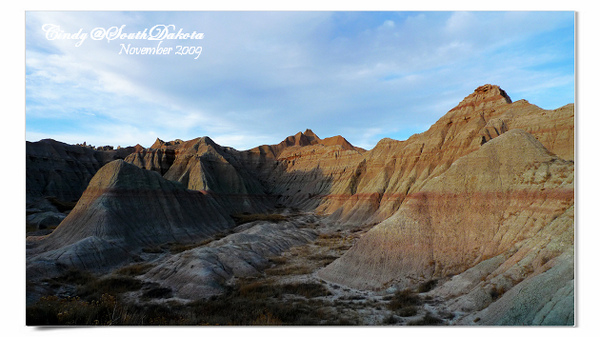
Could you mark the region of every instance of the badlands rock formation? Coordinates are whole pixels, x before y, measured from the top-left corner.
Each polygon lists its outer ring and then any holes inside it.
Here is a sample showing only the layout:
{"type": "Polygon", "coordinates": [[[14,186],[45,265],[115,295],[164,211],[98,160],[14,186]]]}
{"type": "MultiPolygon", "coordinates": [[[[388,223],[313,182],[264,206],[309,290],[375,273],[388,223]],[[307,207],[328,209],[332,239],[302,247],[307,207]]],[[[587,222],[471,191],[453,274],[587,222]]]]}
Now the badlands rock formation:
{"type": "Polygon", "coordinates": [[[458,159],[442,174],[427,181],[418,192],[409,194],[397,212],[368,233],[343,257],[320,272],[326,279],[359,287],[380,287],[397,283],[407,286],[412,281],[422,281],[460,273],[480,262],[510,251],[514,251],[512,264],[519,262],[531,247],[524,245],[529,239],[544,240],[536,250],[536,261],[526,261],[532,264],[532,272],[573,245],[573,225],[559,228],[551,234],[562,239],[559,248],[545,251],[548,238],[539,238],[540,232],[573,206],[573,163],[551,155],[532,135],[516,128],[486,143],[478,150],[458,159]]]}
{"type": "MultiPolygon", "coordinates": [[[[512,103],[498,87],[482,86],[422,134],[413,136],[405,142],[382,141],[370,152],[371,156],[365,163],[367,176],[380,175],[379,179],[367,179],[356,190],[380,194],[379,206],[371,219],[387,219],[370,231],[344,256],[319,272],[323,279],[360,288],[378,289],[393,285],[402,287],[434,279],[443,279],[473,268],[479,272],[479,279],[470,281],[467,287],[451,286],[454,292],[443,294],[449,297],[460,296],[453,309],[469,312],[483,309],[504,292],[541,279],[554,286],[545,289],[559,289],[572,299],[573,268],[573,207],[574,203],[573,166],[573,111],[570,105],[553,111],[545,111],[521,101],[512,103]],[[369,173],[369,167],[379,161],[379,169],[369,173]],[[496,267],[487,269],[492,258],[496,267]],[[392,165],[387,176],[380,177],[392,165]]],[[[473,318],[483,324],[540,324],[549,316],[569,317],[562,324],[572,324],[572,316],[559,314],[544,306],[566,298],[552,299],[553,292],[540,293],[534,285],[528,287],[537,301],[505,301],[502,314],[473,318]],[[531,315],[526,318],[518,315],[515,311],[531,315]]],[[[572,300],[565,310],[572,313],[572,300]]],[[[359,203],[342,207],[364,207],[359,203]]],[[[564,310],[565,306],[556,306],[556,311],[564,310]]]]}
{"type": "Polygon", "coordinates": [[[158,139],[151,148],[132,154],[125,158],[125,161],[140,167],[161,173],[165,179],[181,183],[187,189],[206,192],[218,199],[221,204],[226,207],[228,214],[263,211],[273,207],[274,200],[265,193],[265,188],[252,173],[239,160],[238,151],[218,145],[208,137],[202,137],[187,141],[178,140],[166,143],[158,139]]]}
{"type": "Polygon", "coordinates": [[[226,212],[213,198],[198,191],[187,190],[181,184],[165,180],[158,173],[141,169],[122,160],[116,160],[102,167],[93,178],[75,207],[56,229],[48,236],[28,238],[28,254],[35,257],[28,267],[29,278],[34,277],[37,270],[44,270],[44,266],[51,266],[49,273],[53,271],[53,267],[74,267],[93,271],[113,267],[129,260],[144,247],[170,242],[190,242],[230,228],[235,224],[226,212]]]}
{"type": "Polygon", "coordinates": [[[28,201],[41,196],[52,196],[63,201],[78,201],[90,180],[101,167],[112,160],[124,158],[136,149],[132,147],[114,150],[96,150],[86,147],[62,143],[49,139],[36,142],[26,142],[26,193],[28,201]]]}
{"type": "Polygon", "coordinates": [[[335,218],[345,222],[379,222],[393,215],[409,194],[419,191],[427,181],[445,172],[455,160],[478,149],[490,139],[514,128],[519,128],[534,135],[547,149],[564,159],[572,160],[574,132],[573,123],[573,106],[569,105],[559,109],[550,111],[544,110],[523,101],[512,103],[504,91],[497,86],[485,85],[478,88],[458,105],[441,118],[428,130],[423,133],[414,135],[404,142],[384,138],[372,150],[365,153],[360,163],[354,163],[354,175],[348,179],[342,179],[332,189],[331,193],[325,197],[318,210],[326,214],[333,214],[335,218]]]}
{"type": "Polygon", "coordinates": [[[270,223],[260,222],[238,227],[235,233],[208,245],[183,252],[165,260],[144,275],[150,281],[157,282],[162,286],[174,289],[177,297],[188,299],[198,299],[221,294],[225,285],[235,277],[250,277],[260,275],[261,271],[270,266],[269,257],[278,255],[292,247],[312,241],[318,236],[314,230],[301,227],[307,221],[316,221],[314,216],[306,216],[282,223],[270,223]]]}
{"type": "Polygon", "coordinates": [[[319,232],[364,230],[373,226],[346,254],[317,273],[322,280],[361,289],[405,288],[436,279],[439,285],[430,294],[442,299],[448,310],[461,313],[455,324],[572,324],[574,283],[574,106],[570,104],[555,110],[544,110],[523,100],[515,102],[497,85],[480,86],[424,132],[403,141],[383,139],[370,151],[355,147],[340,136],[322,139],[309,129],[289,137],[275,145],[263,145],[244,152],[218,145],[208,137],[166,142],[159,139],[147,150],[140,146],[110,152],[70,146],[51,141],[27,144],[27,194],[47,203],[37,202],[37,213],[49,211],[47,200],[80,200],[51,235],[28,238],[28,280],[30,275],[59,274],[65,265],[90,270],[106,270],[138,258],[139,249],[155,244],[191,241],[233,228],[231,216],[246,213],[266,213],[289,208],[320,216],[319,229],[310,230],[297,223],[249,225],[212,244],[175,254],[142,277],[174,290],[177,297],[190,298],[218,293],[223,285],[236,277],[258,274],[266,265],[266,258],[314,239],[319,232]]]}

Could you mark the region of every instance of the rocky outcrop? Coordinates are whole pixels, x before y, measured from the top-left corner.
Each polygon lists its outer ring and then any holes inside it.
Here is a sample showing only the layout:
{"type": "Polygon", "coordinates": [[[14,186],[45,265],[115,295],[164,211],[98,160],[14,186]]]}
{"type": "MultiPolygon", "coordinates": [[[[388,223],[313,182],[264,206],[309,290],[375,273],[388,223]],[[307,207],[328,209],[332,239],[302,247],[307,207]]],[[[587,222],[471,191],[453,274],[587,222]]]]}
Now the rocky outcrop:
{"type": "Polygon", "coordinates": [[[185,189],[181,184],[163,179],[158,173],[141,169],[122,160],[116,160],[106,165],[97,172],[73,210],[50,235],[39,238],[31,238],[28,242],[28,255],[37,257],[37,261],[52,261],[83,268],[95,270],[102,266],[117,265],[144,247],[170,242],[190,242],[233,227],[233,222],[224,209],[211,197],[200,192],[185,189]],[[130,254],[114,254],[115,250],[126,250],[130,254]],[[55,260],[60,256],[61,260],[55,260]]]}
{"type": "MultiPolygon", "coordinates": [[[[573,205],[574,192],[573,181],[573,164],[550,154],[532,135],[517,129],[508,132],[485,144],[478,150],[457,160],[441,175],[427,181],[419,191],[408,196],[395,214],[374,228],[347,254],[321,272],[324,278],[358,287],[381,287],[392,282],[418,281],[459,273],[482,261],[508,251],[545,227],[556,217],[573,205]]],[[[570,228],[565,228],[567,235],[570,228]]]]}
{"type": "Polygon", "coordinates": [[[171,149],[154,149],[141,149],[129,155],[125,159],[126,162],[133,164],[141,168],[157,172],[163,175],[166,173],[175,160],[175,151],[171,149]]]}
{"type": "Polygon", "coordinates": [[[29,204],[43,197],[53,197],[61,201],[70,202],[77,201],[93,176],[104,164],[116,159],[122,159],[136,150],[132,147],[101,151],[82,146],[70,145],[49,139],[45,139],[38,142],[26,142],[26,193],[29,204]]]}
{"type": "Polygon", "coordinates": [[[351,177],[355,167],[363,158],[364,149],[355,147],[342,137],[338,136],[321,139],[311,130],[306,130],[288,138],[277,145],[265,145],[245,151],[239,153],[242,163],[259,178],[268,194],[276,196],[279,204],[325,214],[318,209],[332,192],[336,189],[336,185],[345,185],[351,177]]]}
{"type": "Polygon", "coordinates": [[[282,223],[274,223],[256,222],[247,224],[237,229],[235,233],[205,246],[193,249],[177,254],[163,262],[145,274],[144,278],[172,289],[178,298],[195,299],[205,298],[223,293],[226,284],[236,277],[240,278],[260,275],[261,271],[270,266],[269,257],[278,255],[292,247],[310,242],[316,238],[317,234],[313,229],[305,228],[306,222],[315,220],[315,216],[306,216],[282,223]]]}
{"type": "MultiPolygon", "coordinates": [[[[442,298],[451,311],[464,313],[458,324],[569,324],[573,321],[574,179],[574,106],[570,104],[555,110],[544,110],[523,100],[513,102],[500,87],[488,84],[477,88],[427,130],[404,141],[383,139],[369,152],[354,146],[340,136],[322,139],[309,129],[289,137],[275,145],[263,145],[244,152],[218,145],[208,137],[166,142],[159,139],[150,147],[100,151],[48,141],[28,145],[27,194],[75,201],[88,186],[75,207],[51,235],[28,238],[28,274],[41,274],[67,266],[82,268],[107,268],[135,258],[136,251],[147,245],[196,239],[232,227],[231,214],[268,212],[279,206],[314,212],[327,218],[321,224],[346,229],[374,226],[342,257],[317,273],[324,280],[357,288],[374,289],[411,287],[425,281],[440,280],[430,295],[442,298]],[[124,161],[105,163],[126,153],[124,161]]],[[[266,257],[312,239],[316,233],[295,225],[262,224],[246,228],[215,243],[175,255],[144,276],[174,290],[181,298],[197,298],[221,292],[223,285],[234,277],[253,275],[264,268],[266,257]]],[[[27,210],[33,227],[35,212],[57,213],[61,203],[53,199],[40,199],[27,210]]]]}
{"type": "Polygon", "coordinates": [[[482,137],[482,142],[485,142],[511,129],[522,129],[533,135],[537,139],[551,152],[563,159],[570,160],[574,160],[574,105],[570,104],[555,110],[545,110],[529,103],[525,100],[520,100],[498,110],[494,115],[498,117],[489,118],[484,128],[479,133],[482,137]]]}
{"type": "Polygon", "coordinates": [[[512,102],[506,93],[497,86],[485,85],[478,88],[441,118],[427,131],[412,136],[406,141],[383,139],[371,150],[363,154],[363,158],[355,161],[347,160],[356,175],[350,177],[346,176],[334,183],[330,193],[319,206],[318,210],[325,214],[331,214],[332,218],[347,223],[379,223],[395,213],[408,195],[419,191],[426,182],[442,174],[459,158],[479,149],[486,142],[495,137],[510,130],[518,128],[530,133],[548,149],[563,159],[572,160],[574,151],[573,105],[569,105],[555,110],[543,110],[524,101],[512,102]]]}
{"type": "MultiPolygon", "coordinates": [[[[517,286],[526,288],[528,283],[542,282],[549,284],[556,290],[568,287],[573,278],[572,270],[564,270],[564,264],[573,266],[573,260],[564,262],[569,251],[573,249],[574,235],[573,225],[574,177],[573,163],[559,158],[547,151],[535,137],[520,129],[509,131],[486,143],[478,150],[458,159],[442,174],[427,181],[419,191],[408,196],[395,214],[370,231],[346,254],[318,273],[326,280],[359,288],[383,288],[391,285],[406,287],[434,279],[441,279],[470,270],[479,278],[460,277],[446,288],[453,290],[452,294],[439,290],[444,297],[463,296],[453,309],[465,312],[482,310],[504,292],[517,286]],[[555,259],[563,260],[561,272],[555,269],[555,259]]],[[[503,308],[507,315],[490,317],[478,324],[518,324],[523,322],[508,317],[515,308],[503,308]]],[[[554,292],[546,292],[538,302],[527,302],[539,312],[554,292]]],[[[532,316],[529,325],[540,319],[532,316]]]]}
{"type": "Polygon", "coordinates": [[[272,208],[275,202],[273,197],[269,196],[264,187],[253,173],[239,161],[239,151],[218,145],[208,137],[201,137],[188,141],[178,140],[166,143],[159,140],[149,149],[129,155],[125,160],[139,167],[156,171],[162,174],[165,179],[181,183],[187,189],[206,192],[212,195],[226,209],[228,214],[247,212],[260,212],[272,208]]]}

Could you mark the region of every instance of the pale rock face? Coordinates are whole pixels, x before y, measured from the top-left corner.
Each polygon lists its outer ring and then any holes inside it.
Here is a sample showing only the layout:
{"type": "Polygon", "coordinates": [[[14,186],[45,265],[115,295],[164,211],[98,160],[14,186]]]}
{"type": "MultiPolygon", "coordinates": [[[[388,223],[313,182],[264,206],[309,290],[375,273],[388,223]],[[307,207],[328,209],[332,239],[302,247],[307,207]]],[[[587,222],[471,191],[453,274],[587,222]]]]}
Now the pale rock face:
{"type": "Polygon", "coordinates": [[[302,223],[308,219],[303,218],[283,223],[251,223],[251,227],[205,246],[189,250],[175,255],[157,266],[144,275],[147,280],[160,283],[164,287],[171,287],[178,298],[193,299],[205,298],[223,293],[225,284],[235,277],[246,277],[259,275],[261,271],[270,265],[268,257],[280,254],[292,247],[312,241],[318,236],[314,230],[302,227],[302,223]]]}

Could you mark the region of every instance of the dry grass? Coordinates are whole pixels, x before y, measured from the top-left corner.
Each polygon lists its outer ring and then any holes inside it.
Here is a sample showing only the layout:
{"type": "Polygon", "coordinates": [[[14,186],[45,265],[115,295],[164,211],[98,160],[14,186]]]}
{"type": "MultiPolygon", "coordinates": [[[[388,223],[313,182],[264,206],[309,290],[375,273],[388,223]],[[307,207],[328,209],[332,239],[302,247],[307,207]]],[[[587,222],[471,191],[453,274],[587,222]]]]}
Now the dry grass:
{"type": "Polygon", "coordinates": [[[265,274],[269,276],[275,276],[296,275],[300,275],[309,274],[313,272],[314,268],[310,266],[305,266],[295,264],[297,265],[288,265],[278,266],[271,268],[265,270],[265,274]]]}
{"type": "Polygon", "coordinates": [[[308,257],[308,260],[316,261],[323,267],[338,259],[338,256],[330,255],[320,254],[318,255],[313,255],[308,257]]]}
{"type": "Polygon", "coordinates": [[[84,301],[77,297],[69,298],[60,298],[56,296],[43,297],[39,302],[34,305],[27,308],[26,315],[26,324],[30,326],[33,325],[109,325],[122,323],[127,315],[119,304],[114,296],[105,294],[97,301],[84,301]]]}
{"type": "Polygon", "coordinates": [[[108,294],[116,296],[126,292],[136,291],[141,289],[143,285],[143,282],[128,276],[116,275],[118,276],[112,276],[96,279],[88,283],[81,285],[78,289],[78,295],[83,298],[89,300],[99,300],[103,294],[108,294]]]}
{"type": "Polygon", "coordinates": [[[439,318],[434,316],[428,311],[423,318],[422,318],[418,320],[409,322],[407,325],[412,326],[430,326],[441,325],[443,324],[443,320],[439,318]]]}

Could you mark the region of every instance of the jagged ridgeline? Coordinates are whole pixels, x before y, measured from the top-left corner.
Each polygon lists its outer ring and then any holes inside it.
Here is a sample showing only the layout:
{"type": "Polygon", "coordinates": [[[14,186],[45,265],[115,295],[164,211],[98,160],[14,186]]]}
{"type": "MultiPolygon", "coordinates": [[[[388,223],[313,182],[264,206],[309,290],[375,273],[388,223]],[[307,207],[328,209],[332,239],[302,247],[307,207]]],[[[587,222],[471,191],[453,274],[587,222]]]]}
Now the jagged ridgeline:
{"type": "MultiPolygon", "coordinates": [[[[333,293],[341,287],[376,295],[390,289],[409,290],[428,284],[427,296],[438,299],[444,309],[457,314],[443,320],[448,324],[518,325],[527,324],[573,325],[574,317],[574,104],[546,111],[523,100],[513,102],[499,86],[487,84],[476,89],[426,131],[401,142],[385,138],[369,151],[354,146],[341,136],[320,139],[311,129],[289,137],[275,145],[263,145],[243,152],[219,145],[207,137],[166,142],[159,139],[149,148],[139,146],[116,149],[64,144],[50,139],[27,144],[27,256],[28,304],[34,304],[43,296],[60,292],[43,284],[77,270],[102,276],[142,262],[150,265],[135,279],[160,286],[174,300],[200,300],[224,294],[242,278],[272,276],[273,259],[297,250],[323,249],[322,241],[338,237],[344,249],[329,250],[327,262],[306,272],[305,278],[326,286],[333,293]]],[[[397,318],[386,320],[409,324],[411,319],[397,318]]],[[[380,318],[368,324],[383,324],[380,318]]]]}

